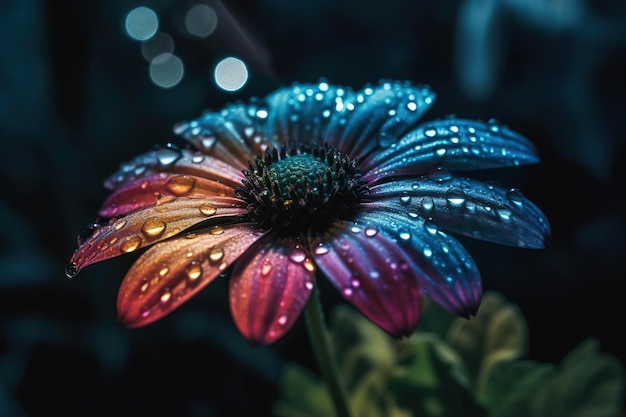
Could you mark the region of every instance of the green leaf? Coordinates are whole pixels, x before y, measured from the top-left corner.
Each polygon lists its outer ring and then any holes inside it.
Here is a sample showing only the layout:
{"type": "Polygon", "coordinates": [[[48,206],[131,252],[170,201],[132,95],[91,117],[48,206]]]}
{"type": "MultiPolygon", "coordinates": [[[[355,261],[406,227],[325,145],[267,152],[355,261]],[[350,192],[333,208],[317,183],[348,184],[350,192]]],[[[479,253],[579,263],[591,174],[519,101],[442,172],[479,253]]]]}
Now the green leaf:
{"type": "Polygon", "coordinates": [[[625,383],[624,370],[620,362],[614,357],[608,354],[600,352],[597,340],[589,339],[584,341],[575,349],[563,359],[559,366],[558,370],[532,400],[530,406],[530,410],[533,416],[544,417],[619,417],[624,409],[624,397],[625,383]]]}
{"type": "Polygon", "coordinates": [[[450,346],[460,354],[471,374],[476,392],[480,395],[486,384],[492,370],[497,363],[512,361],[521,357],[527,352],[527,324],[518,308],[498,293],[488,292],[484,296],[476,316],[470,320],[459,318],[452,322],[446,338],[450,346]]]}
{"type": "Polygon", "coordinates": [[[275,403],[273,410],[275,415],[279,417],[311,417],[326,416],[331,417],[335,415],[335,411],[326,387],[324,383],[308,369],[296,364],[289,364],[284,367],[282,378],[281,376],[280,391],[283,397],[275,403]]]}

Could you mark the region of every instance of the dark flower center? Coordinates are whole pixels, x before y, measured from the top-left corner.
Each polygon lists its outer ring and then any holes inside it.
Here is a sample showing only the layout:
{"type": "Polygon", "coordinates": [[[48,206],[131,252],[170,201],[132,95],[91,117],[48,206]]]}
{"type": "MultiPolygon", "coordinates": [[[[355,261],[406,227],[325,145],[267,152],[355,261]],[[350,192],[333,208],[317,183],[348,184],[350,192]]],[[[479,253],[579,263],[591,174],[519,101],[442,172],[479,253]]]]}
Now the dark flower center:
{"type": "Polygon", "coordinates": [[[249,170],[244,171],[243,187],[237,189],[238,195],[247,202],[250,215],[263,227],[281,228],[294,233],[304,232],[310,227],[323,227],[336,218],[349,218],[358,206],[361,199],[368,191],[367,186],[360,180],[361,176],[356,167],[356,161],[327,145],[306,144],[298,146],[283,147],[279,150],[269,149],[255,159],[254,163],[249,163],[249,170]]]}

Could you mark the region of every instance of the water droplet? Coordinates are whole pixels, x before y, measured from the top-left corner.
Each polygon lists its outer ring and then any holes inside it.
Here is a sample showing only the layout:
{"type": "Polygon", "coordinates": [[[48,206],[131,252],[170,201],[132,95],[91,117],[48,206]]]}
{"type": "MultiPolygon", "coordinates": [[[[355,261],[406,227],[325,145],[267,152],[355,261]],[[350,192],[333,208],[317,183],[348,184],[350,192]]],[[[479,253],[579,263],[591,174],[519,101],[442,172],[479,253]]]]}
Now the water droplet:
{"type": "Polygon", "coordinates": [[[168,304],[172,299],[172,292],[167,288],[165,288],[163,293],[161,295],[160,300],[161,304],[168,304]]]}
{"type": "Polygon", "coordinates": [[[427,196],[423,198],[420,203],[421,207],[426,211],[429,211],[433,209],[434,203],[433,199],[430,197],[427,196]]]}
{"type": "Polygon", "coordinates": [[[434,137],[437,133],[436,129],[430,128],[426,130],[425,129],[424,134],[428,137],[434,137]]]}
{"type": "Polygon", "coordinates": [[[315,246],[314,253],[317,255],[322,255],[327,254],[330,250],[327,244],[321,243],[320,242],[316,248],[315,246]]]}
{"type": "Polygon", "coordinates": [[[427,245],[423,248],[422,252],[425,257],[430,258],[433,254],[432,249],[430,248],[431,247],[427,245]]]}
{"type": "Polygon", "coordinates": [[[408,241],[411,239],[411,235],[409,231],[405,229],[401,229],[398,233],[399,238],[403,241],[408,241]]]}
{"type": "Polygon", "coordinates": [[[209,233],[212,235],[219,235],[224,233],[224,229],[220,226],[214,226],[213,228],[209,229],[209,233]]]}
{"type": "Polygon", "coordinates": [[[216,263],[220,261],[221,261],[224,256],[224,249],[219,247],[215,247],[210,250],[209,255],[209,259],[211,263],[216,263]]]}
{"type": "Polygon", "coordinates": [[[123,253],[127,253],[135,251],[141,244],[141,238],[138,236],[130,236],[132,237],[127,237],[125,241],[121,245],[120,249],[123,253]]]}
{"type": "Polygon", "coordinates": [[[410,111],[414,111],[417,110],[417,105],[416,103],[411,101],[407,103],[407,107],[410,111]]]}
{"type": "Polygon", "coordinates": [[[441,156],[442,156],[446,153],[446,149],[444,148],[440,148],[435,151],[436,155],[441,156]]]}
{"type": "Polygon", "coordinates": [[[119,230],[124,227],[127,223],[127,221],[125,220],[118,220],[114,225],[114,229],[117,230],[119,230]]]}
{"type": "Polygon", "coordinates": [[[462,206],[466,202],[466,197],[465,193],[462,188],[458,187],[449,187],[446,192],[446,198],[449,204],[456,207],[462,206]]]}
{"type": "Polygon", "coordinates": [[[199,262],[195,261],[193,261],[187,266],[186,270],[186,274],[189,280],[193,282],[196,282],[201,276],[203,271],[201,266],[199,262]]]}
{"type": "Polygon", "coordinates": [[[349,287],[345,287],[347,288],[344,288],[342,292],[343,292],[344,296],[349,297],[351,297],[353,294],[353,289],[349,287]]]}
{"type": "Polygon", "coordinates": [[[155,155],[159,164],[163,166],[168,166],[172,164],[178,160],[181,156],[180,152],[169,147],[161,149],[155,151],[155,155]]]}
{"type": "Polygon", "coordinates": [[[167,265],[163,265],[160,271],[159,270],[159,275],[162,277],[166,275],[169,271],[169,267],[167,265]]]}
{"type": "Polygon", "coordinates": [[[368,226],[364,230],[364,234],[369,237],[373,237],[377,235],[378,231],[376,228],[368,226]]]}
{"type": "Polygon", "coordinates": [[[400,202],[405,205],[409,204],[411,200],[411,196],[406,192],[407,191],[403,192],[400,198],[400,202]]]}
{"type": "Polygon", "coordinates": [[[373,270],[369,272],[369,274],[370,278],[375,279],[377,279],[381,276],[380,275],[379,271],[373,270]]]}
{"type": "Polygon", "coordinates": [[[176,176],[169,179],[166,184],[166,189],[175,195],[180,196],[184,195],[188,193],[192,190],[194,186],[196,181],[193,177],[187,176],[176,176]]]}
{"type": "Polygon", "coordinates": [[[453,125],[449,127],[450,131],[454,133],[458,133],[459,131],[459,130],[458,126],[454,125],[453,125]]]}
{"type": "Polygon", "coordinates": [[[292,262],[299,263],[303,262],[306,259],[307,255],[305,251],[301,249],[297,248],[292,250],[289,254],[289,258],[292,262]]]}
{"type": "Polygon", "coordinates": [[[351,282],[352,286],[355,288],[361,287],[360,286],[360,281],[356,279],[353,279],[351,282]]]}
{"type": "Polygon", "coordinates": [[[96,233],[97,230],[101,228],[101,225],[97,224],[98,223],[94,223],[89,225],[82,231],[80,233],[77,237],[77,242],[78,246],[81,246],[96,233]]]}
{"type": "Polygon", "coordinates": [[[212,216],[212,215],[216,214],[217,210],[215,206],[211,205],[212,204],[205,203],[200,206],[199,209],[202,214],[206,216],[212,216]]]}
{"type": "Polygon", "coordinates": [[[310,272],[314,272],[315,270],[315,265],[313,261],[309,258],[308,258],[304,260],[303,265],[306,270],[310,272]]]}
{"type": "Polygon", "coordinates": [[[509,200],[510,201],[517,206],[520,207],[522,206],[524,197],[522,193],[519,189],[515,188],[511,188],[511,189],[507,191],[506,195],[509,200]]]}
{"type": "Polygon", "coordinates": [[[355,225],[356,226],[353,226],[349,229],[354,233],[359,233],[361,232],[361,228],[355,225]]]}
{"type": "Polygon", "coordinates": [[[68,278],[72,278],[76,276],[80,270],[75,262],[70,262],[65,268],[65,273],[68,278]]]}
{"type": "Polygon", "coordinates": [[[212,135],[204,135],[200,137],[201,145],[205,150],[209,150],[215,145],[216,141],[216,137],[212,135]]]}
{"type": "Polygon", "coordinates": [[[306,289],[311,290],[314,288],[314,284],[310,281],[306,281],[308,282],[305,282],[305,285],[306,289]]]}
{"type": "Polygon", "coordinates": [[[179,135],[183,134],[189,127],[189,123],[185,121],[177,123],[173,126],[173,130],[174,134],[179,135]]]}
{"type": "Polygon", "coordinates": [[[162,235],[166,228],[166,223],[160,219],[155,217],[156,218],[151,218],[146,220],[143,225],[141,229],[142,233],[148,237],[156,237],[162,235]]]}
{"type": "Polygon", "coordinates": [[[140,291],[143,293],[147,291],[150,285],[150,283],[147,279],[143,279],[142,281],[142,285],[140,287],[140,291]]]}
{"type": "Polygon", "coordinates": [[[202,154],[198,155],[194,155],[192,158],[192,162],[196,164],[202,163],[204,159],[204,155],[200,155],[202,154]]]}
{"type": "Polygon", "coordinates": [[[499,209],[498,208],[497,213],[499,217],[502,221],[507,222],[511,221],[511,214],[512,214],[511,210],[507,209],[499,209]]]}
{"type": "Polygon", "coordinates": [[[273,268],[269,260],[269,259],[266,258],[263,263],[261,267],[261,271],[260,271],[262,276],[267,276],[271,272],[273,268]]]}
{"type": "Polygon", "coordinates": [[[288,317],[286,314],[282,314],[278,319],[278,324],[281,325],[285,325],[287,323],[288,317]]]}
{"type": "Polygon", "coordinates": [[[434,235],[436,234],[438,230],[438,226],[434,220],[429,218],[424,222],[424,226],[428,233],[432,234],[430,235],[434,235]]]}
{"type": "Polygon", "coordinates": [[[147,307],[143,307],[141,310],[141,317],[144,318],[148,317],[149,316],[151,312],[149,308],[147,307]]]}

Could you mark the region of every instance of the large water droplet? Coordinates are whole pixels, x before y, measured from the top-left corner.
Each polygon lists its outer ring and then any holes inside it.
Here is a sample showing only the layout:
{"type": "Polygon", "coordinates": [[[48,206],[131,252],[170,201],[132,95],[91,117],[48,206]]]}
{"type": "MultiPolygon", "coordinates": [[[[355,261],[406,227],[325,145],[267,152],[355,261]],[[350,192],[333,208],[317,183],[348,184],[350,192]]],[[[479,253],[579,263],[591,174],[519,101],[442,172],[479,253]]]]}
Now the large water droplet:
{"type": "Polygon", "coordinates": [[[211,204],[205,203],[200,206],[199,209],[202,214],[206,216],[211,216],[217,213],[217,208],[211,204]]]}
{"type": "Polygon", "coordinates": [[[223,259],[224,255],[224,249],[219,247],[215,247],[210,250],[209,255],[209,259],[211,263],[217,263],[223,259]]]}
{"type": "Polygon", "coordinates": [[[438,226],[436,222],[432,219],[427,219],[424,223],[424,227],[429,234],[434,235],[436,234],[438,230],[438,226]]]}
{"type": "Polygon", "coordinates": [[[186,270],[186,274],[190,282],[196,282],[201,276],[203,271],[202,270],[200,263],[196,261],[193,261],[187,266],[186,270]]]}
{"type": "Polygon", "coordinates": [[[162,220],[158,218],[154,217],[146,220],[143,225],[141,229],[142,233],[148,237],[152,237],[151,238],[159,236],[165,231],[166,227],[166,223],[162,220]]]}
{"type": "Polygon", "coordinates": [[[507,191],[506,195],[509,200],[510,201],[517,206],[520,207],[522,206],[524,198],[522,193],[519,189],[515,188],[511,188],[511,189],[507,191]]]}
{"type": "Polygon", "coordinates": [[[127,253],[135,251],[141,244],[141,238],[138,236],[130,236],[132,237],[127,237],[125,241],[121,244],[120,249],[123,253],[127,253]]]}
{"type": "Polygon", "coordinates": [[[446,192],[446,198],[449,204],[456,207],[462,206],[466,202],[466,197],[465,193],[462,188],[458,187],[449,187],[446,192]]]}
{"type": "Polygon", "coordinates": [[[166,184],[166,189],[175,195],[180,196],[187,194],[192,190],[196,182],[195,178],[188,176],[183,175],[179,176],[175,176],[169,179],[166,184]]]}
{"type": "Polygon", "coordinates": [[[181,156],[180,152],[169,147],[167,148],[163,148],[155,151],[155,155],[159,164],[162,166],[168,166],[172,164],[178,160],[181,156]]]}

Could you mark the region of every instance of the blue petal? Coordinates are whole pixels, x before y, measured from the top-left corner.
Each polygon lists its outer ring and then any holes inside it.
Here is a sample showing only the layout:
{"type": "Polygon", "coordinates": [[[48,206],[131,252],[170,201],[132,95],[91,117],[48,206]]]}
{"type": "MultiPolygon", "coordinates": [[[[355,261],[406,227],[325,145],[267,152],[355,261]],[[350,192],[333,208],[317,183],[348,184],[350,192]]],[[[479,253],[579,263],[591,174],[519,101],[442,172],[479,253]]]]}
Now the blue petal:
{"type": "Polygon", "coordinates": [[[475,314],[480,302],[482,294],[482,285],[479,272],[471,256],[459,242],[442,231],[432,222],[419,217],[412,217],[375,209],[362,213],[357,219],[357,224],[369,225],[376,228],[390,239],[396,242],[398,248],[406,254],[411,261],[411,267],[415,269],[421,291],[443,307],[455,313],[466,317],[475,314]]]}
{"type": "Polygon", "coordinates": [[[435,94],[425,86],[414,86],[409,83],[384,81],[378,86],[365,88],[353,96],[345,99],[343,103],[337,103],[343,109],[334,119],[327,133],[327,141],[335,146],[341,151],[355,158],[365,157],[370,152],[378,147],[385,147],[396,141],[413,128],[419,119],[435,100],[435,94]]]}
{"type": "Polygon", "coordinates": [[[386,177],[392,177],[423,174],[434,167],[441,166],[451,170],[468,170],[503,167],[534,163],[538,161],[537,153],[532,143],[522,136],[506,127],[493,122],[485,123],[477,121],[457,119],[446,119],[427,123],[422,125],[385,150],[374,154],[361,165],[365,181],[378,181],[386,177]]]}
{"type": "Polygon", "coordinates": [[[547,219],[541,211],[517,189],[509,189],[469,179],[449,176],[436,178],[423,177],[418,179],[402,180],[376,185],[370,188],[371,203],[365,203],[381,210],[390,210],[403,216],[417,216],[431,219],[445,230],[488,241],[508,245],[529,248],[544,248],[550,236],[550,227],[547,219]]]}

